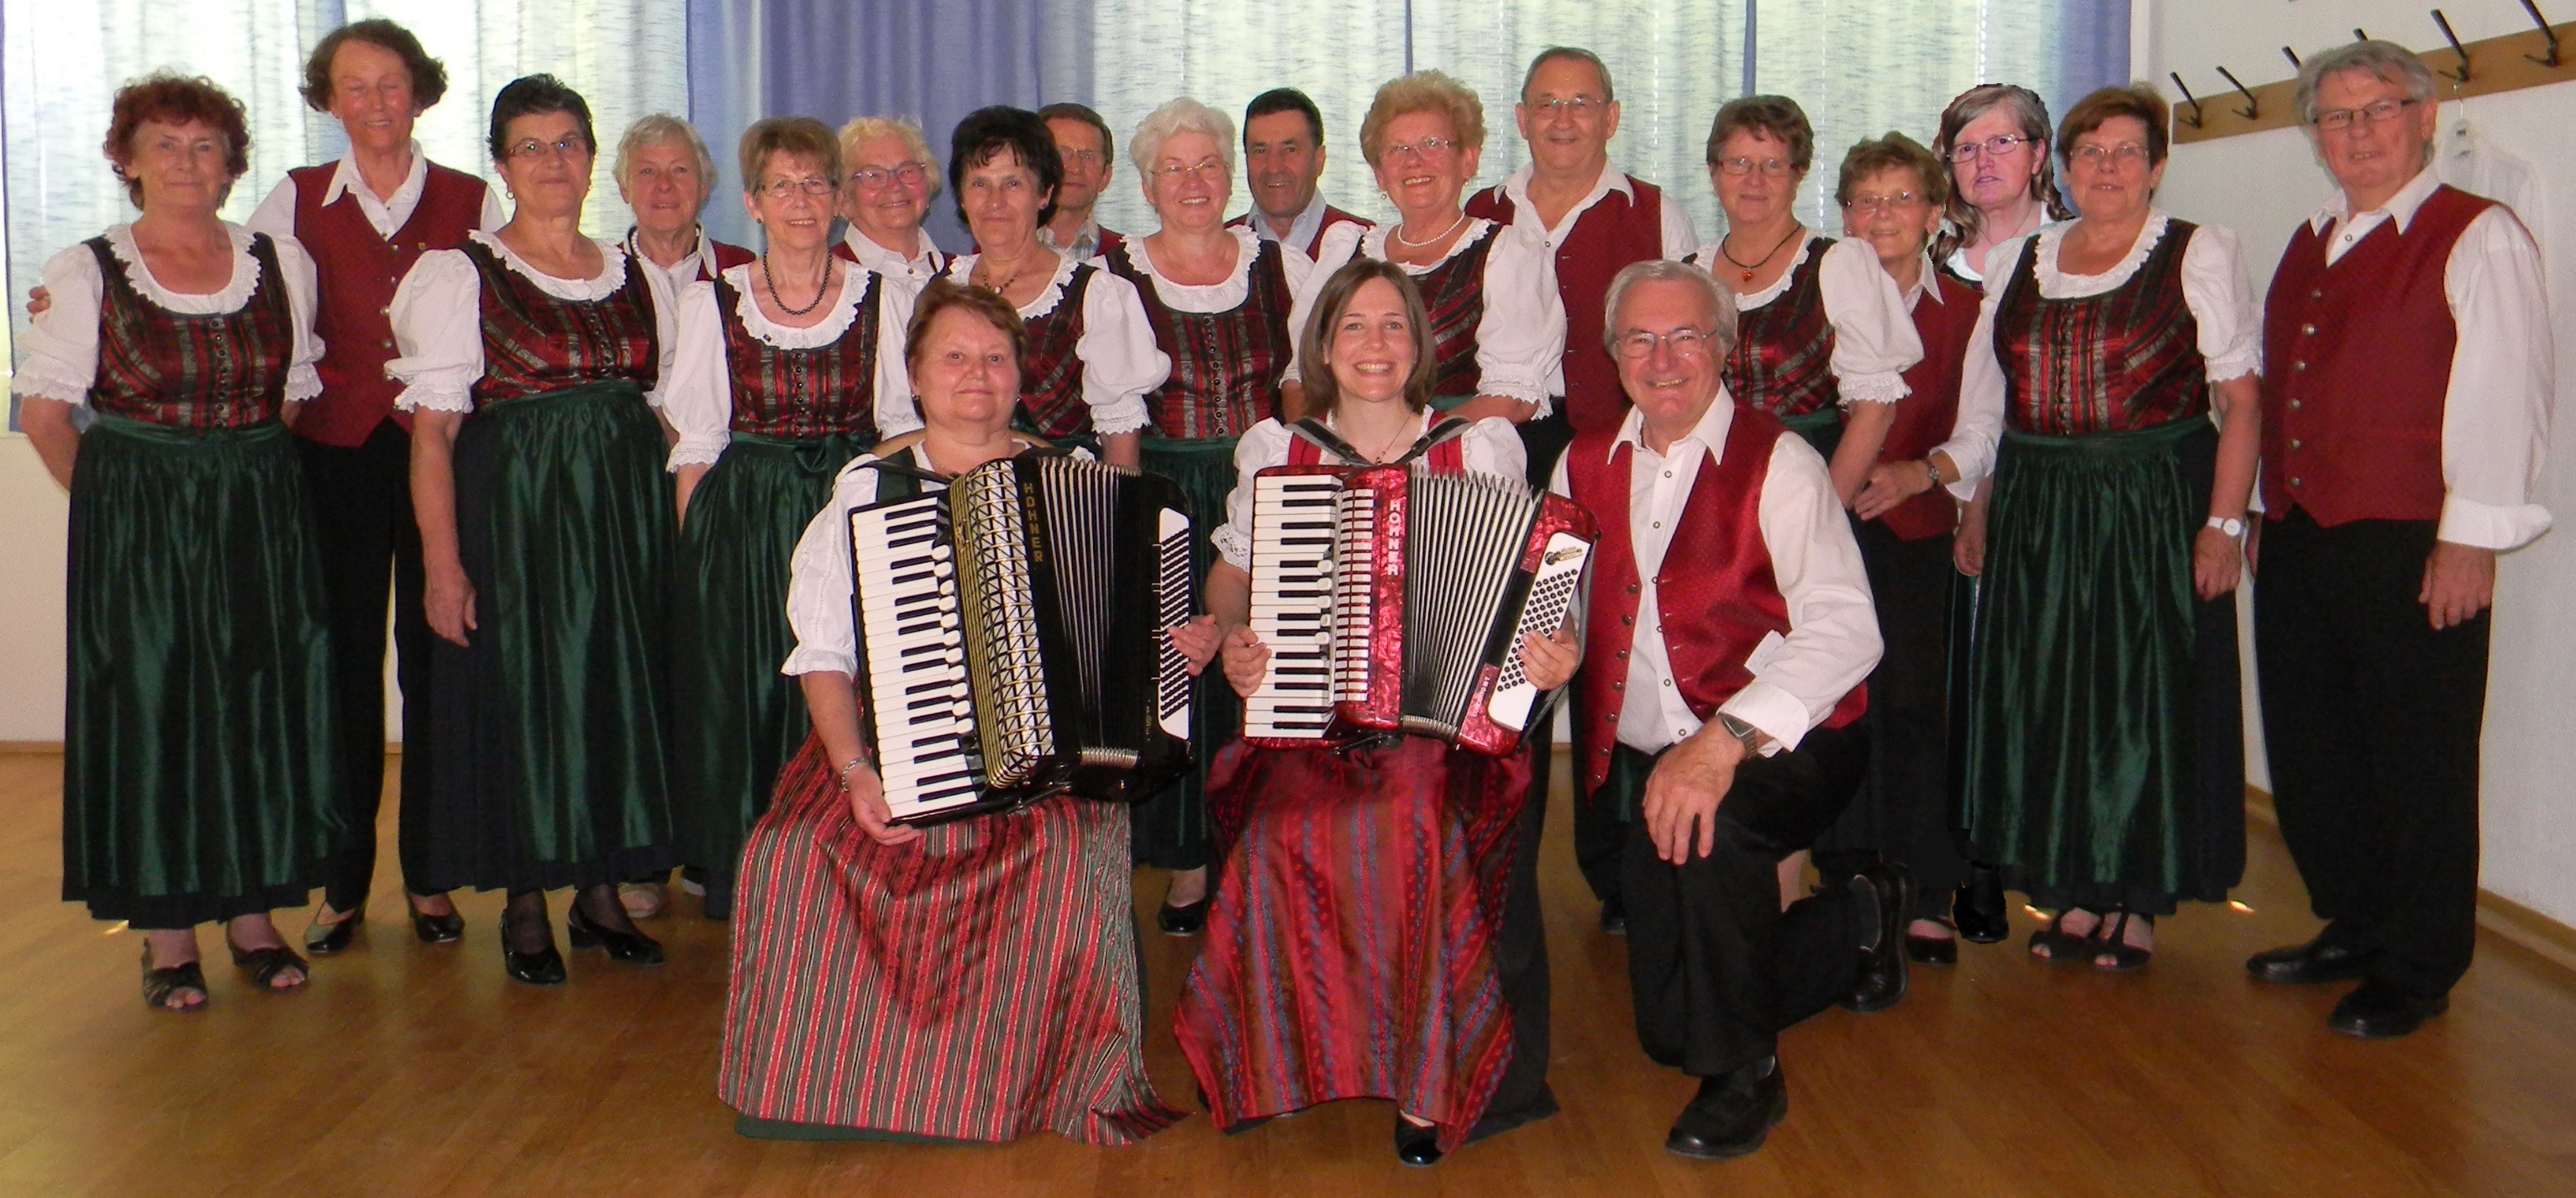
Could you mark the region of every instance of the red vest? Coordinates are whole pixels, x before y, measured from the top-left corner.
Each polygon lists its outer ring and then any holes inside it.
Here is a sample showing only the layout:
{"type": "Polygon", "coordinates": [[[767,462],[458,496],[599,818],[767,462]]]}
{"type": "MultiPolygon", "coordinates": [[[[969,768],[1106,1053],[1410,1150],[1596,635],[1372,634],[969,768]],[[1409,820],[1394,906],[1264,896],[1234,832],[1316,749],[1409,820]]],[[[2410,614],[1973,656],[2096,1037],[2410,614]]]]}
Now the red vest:
{"type": "Polygon", "coordinates": [[[2443,417],[2457,333],[2444,286],[2449,255],[2462,232],[2494,202],[2443,185],[2427,198],[2403,233],[2392,219],[2372,230],[2330,267],[2324,259],[2325,238],[2303,223],[2293,235],[2269,290],[2265,307],[2261,478],[2266,511],[2276,519],[2295,504],[2327,527],[2361,519],[2438,521],[2446,494],[2441,457],[2443,417]]]}
{"type": "MultiPolygon", "coordinates": [[[[1465,472],[1462,437],[1471,421],[1447,413],[1435,413],[1424,435],[1432,443],[1419,451],[1419,458],[1429,470],[1451,473],[1465,472]]],[[[1325,461],[1328,449],[1291,423],[1289,445],[1283,465],[1292,466],[1330,465],[1363,468],[1373,464],[1334,452],[1332,462],[1325,461]]]]}
{"type": "MultiPolygon", "coordinates": [[[[1303,245],[1295,247],[1311,259],[1315,257],[1325,234],[1337,225],[1352,224],[1364,230],[1374,227],[1374,222],[1327,204],[1322,218],[1318,224],[1315,236],[1303,245]]],[[[1251,227],[1256,214],[1248,211],[1227,222],[1227,227],[1251,227]]]]}
{"type": "Polygon", "coordinates": [[[749,249],[721,242],[711,238],[703,238],[707,252],[700,257],[699,281],[712,282],[723,272],[755,261],[757,255],[749,249]]]}
{"type": "Polygon", "coordinates": [[[341,448],[360,446],[389,416],[408,430],[411,415],[393,410],[403,384],[386,376],[385,365],[396,355],[389,310],[400,281],[425,251],[459,248],[481,220],[487,186],[481,179],[428,163],[423,190],[412,216],[390,240],[378,233],[352,196],[326,206],[321,202],[338,168],[335,162],[290,170],[295,190],[294,235],[315,264],[318,280],[314,325],[325,350],[317,368],[324,390],[305,409],[292,430],[299,436],[341,448]]]}
{"type": "MultiPolygon", "coordinates": [[[[1659,615],[1674,681],[1690,711],[1704,721],[1754,678],[1744,663],[1769,633],[1791,631],[1787,602],[1778,588],[1757,510],[1774,448],[1785,428],[1767,415],[1737,406],[1717,461],[1703,462],[1657,576],[1659,615]]],[[[1574,742],[1587,787],[1598,788],[1605,781],[1618,731],[1642,587],[1632,537],[1629,497],[1633,449],[1621,445],[1613,455],[1616,428],[1578,432],[1564,456],[1571,497],[1594,515],[1602,535],[1594,553],[1582,668],[1575,683],[1574,742]]],[[[1857,686],[1840,700],[1821,726],[1839,728],[1856,721],[1866,708],[1866,687],[1857,686]]]]}
{"type": "Polygon", "coordinates": [[[1095,256],[1107,255],[1125,243],[1125,236],[1104,226],[1099,226],[1097,230],[1095,256]]]}
{"type": "MultiPolygon", "coordinates": [[[[1947,439],[1954,427],[1967,345],[1982,303],[1978,293],[1948,275],[1933,274],[1939,302],[1929,295],[1916,302],[1912,317],[1925,357],[1902,375],[1911,392],[1898,404],[1879,459],[1884,462],[1919,461],[1947,439]]],[[[1950,494],[1938,485],[1885,513],[1880,519],[1901,539],[1911,541],[1953,532],[1958,512],[1950,494]]]]}
{"type": "MultiPolygon", "coordinates": [[[[1613,360],[1603,346],[1606,291],[1615,274],[1632,263],[1663,257],[1661,189],[1630,178],[1634,199],[1613,190],[1582,213],[1554,250],[1555,273],[1566,318],[1566,336],[1561,362],[1566,414],[1576,431],[1617,428],[1628,406],[1613,360]]],[[[1478,192],[1465,207],[1466,214],[1510,225],[1517,208],[1498,185],[1478,192]]]]}

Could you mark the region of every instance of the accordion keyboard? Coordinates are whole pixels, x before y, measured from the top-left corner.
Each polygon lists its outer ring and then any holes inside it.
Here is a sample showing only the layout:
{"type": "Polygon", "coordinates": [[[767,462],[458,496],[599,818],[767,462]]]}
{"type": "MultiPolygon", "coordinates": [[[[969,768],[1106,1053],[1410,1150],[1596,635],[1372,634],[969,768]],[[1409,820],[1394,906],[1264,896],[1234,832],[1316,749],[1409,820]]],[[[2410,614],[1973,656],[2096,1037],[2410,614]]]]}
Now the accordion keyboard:
{"type": "Polygon", "coordinates": [[[1334,546],[1341,513],[1342,481],[1336,473],[1262,474],[1255,477],[1255,510],[1277,512],[1277,519],[1257,528],[1251,553],[1256,584],[1251,598],[1250,628],[1272,652],[1268,677],[1245,704],[1244,732],[1252,737],[1321,738],[1333,720],[1335,695],[1334,546]]]}
{"type": "Polygon", "coordinates": [[[942,496],[935,494],[851,512],[851,538],[863,562],[853,579],[871,696],[868,712],[888,807],[897,820],[911,819],[974,801],[980,772],[972,746],[974,728],[969,677],[959,634],[960,612],[956,570],[944,530],[947,507],[942,496]]]}

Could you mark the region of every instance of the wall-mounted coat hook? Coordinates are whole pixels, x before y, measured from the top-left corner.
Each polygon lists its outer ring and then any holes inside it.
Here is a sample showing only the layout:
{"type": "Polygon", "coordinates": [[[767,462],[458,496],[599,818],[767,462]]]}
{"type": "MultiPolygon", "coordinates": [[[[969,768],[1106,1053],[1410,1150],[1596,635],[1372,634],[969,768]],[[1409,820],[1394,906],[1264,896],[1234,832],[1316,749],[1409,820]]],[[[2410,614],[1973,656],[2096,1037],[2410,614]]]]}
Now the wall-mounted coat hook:
{"type": "Polygon", "coordinates": [[[2445,14],[2438,8],[2431,10],[2431,15],[2459,59],[2456,71],[2437,72],[2464,86],[2471,80],[2471,67],[2469,54],[2457,37],[2445,14]]]}
{"type": "Polygon", "coordinates": [[[2525,55],[2527,59],[2553,69],[2561,67],[2560,41],[2554,29],[2534,0],[2521,0],[2522,6],[2539,27],[2547,45],[2546,56],[2525,55]]]}
{"type": "Polygon", "coordinates": [[[2169,77],[2192,110],[2189,115],[2175,114],[2195,129],[2204,127],[2202,106],[2183,81],[2177,72],[2169,72],[2169,77]]]}
{"type": "Polygon", "coordinates": [[[2364,29],[2357,27],[2352,30],[2355,41],[2365,41],[2370,40],[2369,36],[2364,29]]]}
{"type": "Polygon", "coordinates": [[[2259,104],[2256,96],[2222,64],[2215,69],[2244,96],[2247,102],[2243,108],[2234,110],[2240,116],[2249,121],[2257,120],[2259,104]]]}
{"type": "Polygon", "coordinates": [[[2295,72],[2303,69],[2303,65],[2300,59],[2289,46],[2282,46],[2281,51],[2292,67],[2295,72]]]}

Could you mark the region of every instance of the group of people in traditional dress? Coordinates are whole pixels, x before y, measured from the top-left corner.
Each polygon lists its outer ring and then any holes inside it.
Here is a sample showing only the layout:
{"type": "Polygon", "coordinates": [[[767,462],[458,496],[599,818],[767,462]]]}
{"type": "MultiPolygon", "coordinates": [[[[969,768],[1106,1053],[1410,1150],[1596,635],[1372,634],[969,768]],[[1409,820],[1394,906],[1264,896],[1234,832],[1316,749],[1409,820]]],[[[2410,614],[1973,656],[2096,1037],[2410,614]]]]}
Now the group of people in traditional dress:
{"type": "Polygon", "coordinates": [[[2367,40],[2308,57],[2296,101],[2338,194],[2297,232],[2260,305],[2231,232],[2158,209],[2170,113],[2144,86],[2097,90],[2055,123],[2031,90],[1987,83],[1951,103],[1929,147],[1898,132],[1850,146],[1836,170],[1837,237],[1796,215],[1817,146],[1795,100],[1750,95],[1715,113],[1705,159],[1727,231],[1703,244],[1678,203],[1610,162],[1621,113],[1607,63],[1574,47],[1538,54],[1512,111],[1530,163],[1473,195],[1487,130],[1479,96],[1437,70],[1387,82],[1358,124],[1360,147],[1395,218],[1372,224],[1319,194],[1328,122],[1305,94],[1277,88],[1232,119],[1188,97],[1155,108],[1125,147],[1158,229],[1122,236],[1093,215],[1116,170],[1112,128],[1082,104],[971,113],[940,157],[908,121],[766,118],[741,134],[737,164],[759,247],[724,246],[699,230],[717,165],[685,121],[649,116],[617,142],[615,176],[637,223],[618,241],[581,230],[599,138],[581,94],[544,74],[502,87],[489,116],[490,185],[424,159],[411,128],[446,88],[443,67],[400,25],[366,19],[315,46],[302,93],[349,135],[339,162],[293,170],[243,228],[216,215],[248,163],[243,106],[207,80],[154,75],[118,92],[105,152],[141,214],[48,261],[16,373],[27,433],[71,497],[64,895],[144,933],[143,997],[157,1011],[205,1007],[195,926],[215,920],[253,983],[285,991],[312,975],[269,916],[324,888],[303,951],[347,952],[365,925],[380,792],[387,604],[403,701],[400,868],[417,939],[458,940],[457,888],[506,891],[498,942],[510,978],[565,982],[545,893],[570,887],[570,945],[650,966],[672,870],[733,933],[720,1093],[749,1135],[995,1142],[1046,1129],[1093,1144],[1131,1143],[1181,1118],[1146,1079],[1134,867],[1169,871],[1159,930],[1201,937],[1174,1027],[1208,1112],[1229,1134],[1339,1098],[1392,1099],[1396,1155],[1415,1166],[1554,1111],[1537,857],[1553,754],[1543,742],[1493,757],[1414,733],[1313,750],[1244,740],[1239,708],[1271,666],[1249,619],[1254,474],[1276,466],[1411,466],[1546,486],[1600,527],[1575,620],[1512,648],[1539,689],[1571,695],[1574,857],[1626,955],[1645,1054],[1700,1080],[1666,1146],[1701,1159],[1751,1153],[1787,1111],[1777,1035],[1827,1007],[1886,1009],[1921,965],[2006,936],[2006,888],[2052,911],[2028,955],[2113,972],[2149,963],[2158,916],[2225,896],[2244,866],[2235,590],[2250,569],[2281,827],[2325,928],[2247,967],[2280,984],[2357,980],[2330,1025],[2361,1037],[2403,1036],[2442,1009],[2472,950],[2478,747],[2495,558],[2547,529],[2535,497],[2553,385],[2538,252],[2510,210],[2437,181],[2432,77],[2409,51],[2367,40]],[[1170,476],[1194,508],[1201,614],[1162,632],[1196,674],[1193,775],[1133,807],[1066,796],[929,828],[893,820],[865,729],[848,513],[1029,452],[1070,452],[1170,476]],[[921,225],[945,189],[975,240],[952,256],[921,225]]]}

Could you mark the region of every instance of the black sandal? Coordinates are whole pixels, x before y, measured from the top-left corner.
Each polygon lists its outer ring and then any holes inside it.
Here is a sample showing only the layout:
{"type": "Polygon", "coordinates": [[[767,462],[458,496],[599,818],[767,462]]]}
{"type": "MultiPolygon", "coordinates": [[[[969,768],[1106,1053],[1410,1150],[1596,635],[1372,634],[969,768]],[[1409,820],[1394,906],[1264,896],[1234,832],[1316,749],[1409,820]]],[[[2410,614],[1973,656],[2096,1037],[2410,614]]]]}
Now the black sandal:
{"type": "Polygon", "coordinates": [[[2134,914],[2124,906],[2115,906],[2102,920],[2091,955],[2094,968],[2107,972],[2127,972],[2145,967],[2152,959],[2154,949],[2136,947],[2125,942],[2125,932],[2132,918],[2143,920],[2152,928],[2155,916],[2134,914]]]}
{"type": "Polygon", "coordinates": [[[283,945],[257,949],[245,949],[226,938],[235,965],[245,971],[257,987],[264,991],[284,993],[300,989],[312,979],[310,967],[306,959],[283,945]],[[277,977],[288,969],[296,970],[303,980],[291,986],[277,987],[272,984],[277,977]]]}
{"type": "Polygon", "coordinates": [[[142,997],[147,1006],[155,1010],[179,1013],[203,1011],[210,1005],[211,995],[199,962],[191,961],[178,966],[163,968],[153,968],[150,949],[147,943],[142,956],[142,997]],[[181,990],[195,990],[204,1000],[191,1004],[171,1005],[168,1000],[181,990]]]}
{"type": "Polygon", "coordinates": [[[2085,959],[2083,952],[2101,928],[2099,918],[2093,934],[2078,935],[2062,930],[2062,924],[2067,915],[2081,908],[2070,907],[2062,911],[2046,925],[2032,933],[2027,942],[2029,956],[2044,963],[2059,964],[2085,959]]]}

